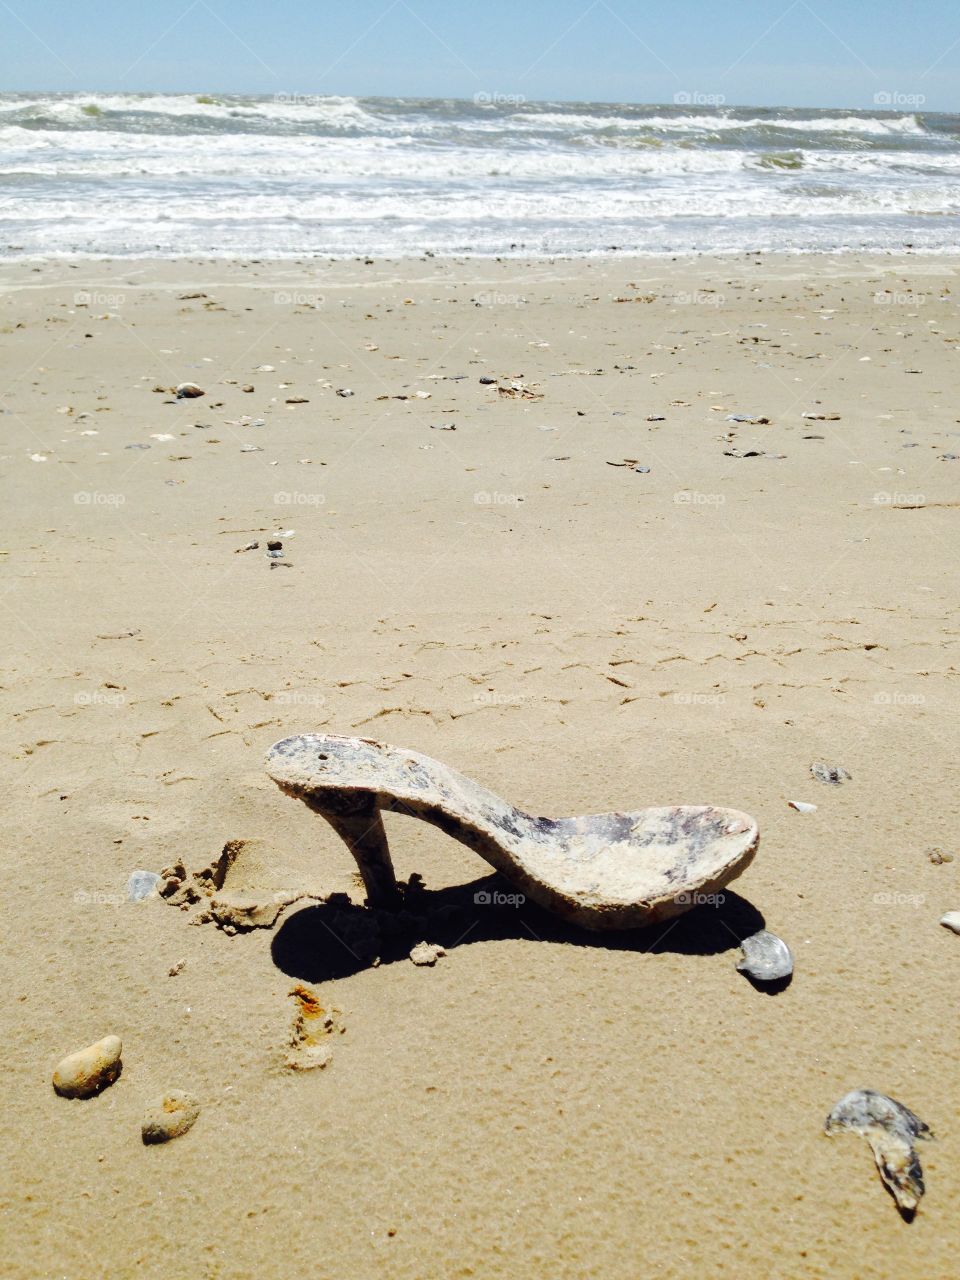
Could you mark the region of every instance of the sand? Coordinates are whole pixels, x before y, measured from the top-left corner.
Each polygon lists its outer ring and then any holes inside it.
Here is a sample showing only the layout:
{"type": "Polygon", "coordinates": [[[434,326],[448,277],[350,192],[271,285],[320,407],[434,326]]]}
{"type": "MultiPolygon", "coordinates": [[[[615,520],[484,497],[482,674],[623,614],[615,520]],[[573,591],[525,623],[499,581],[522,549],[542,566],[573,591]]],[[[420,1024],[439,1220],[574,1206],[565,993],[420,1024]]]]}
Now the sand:
{"type": "Polygon", "coordinates": [[[960,443],[955,262],[855,257],[667,261],[6,264],[0,273],[4,817],[3,834],[4,1274],[12,1277],[419,1279],[473,1277],[948,1277],[956,1273],[960,1135],[955,988],[960,941],[937,921],[958,906],[956,537],[960,443]],[[438,757],[533,812],[561,815],[678,802],[732,805],[759,818],[761,851],[721,907],[706,906],[664,929],[596,940],[517,905],[473,904],[475,891],[511,888],[470,852],[421,823],[386,817],[398,875],[417,874],[465,926],[431,968],[392,953],[372,967],[339,942],[333,908],[292,908],[277,928],[230,935],[161,900],[125,901],[132,870],[206,866],[228,840],[247,840],[224,889],[262,902],[290,892],[359,894],[350,855],[323,822],[274,788],[261,767],[264,750],[284,734],[317,729],[379,737],[438,757]],[[821,1132],[833,1103],[859,1085],[891,1093],[939,1135],[921,1151],[929,1190],[912,1225],[901,1221],[862,1140],[821,1132]],[[91,1101],[57,1098],[50,1077],[61,1056],[112,1033],[125,1043],[121,1079],[91,1101]],[[771,997],[737,973],[738,938],[766,924],[797,957],[793,985],[771,997]],[[325,1069],[290,1071],[291,1029],[305,998],[338,1013],[325,1069]],[[146,1107],[174,1089],[196,1097],[202,1113],[188,1134],[155,1148],[139,1139],[146,1107]],[[834,788],[809,775],[814,760],[845,767],[853,778],[834,788]],[[503,397],[480,377],[521,382],[542,399],[503,397]],[[164,389],[189,379],[207,394],[175,403],[164,389]],[[265,541],[278,533],[285,557],[272,568],[265,541]],[[924,851],[934,844],[957,856],[936,866],[924,851]]]}

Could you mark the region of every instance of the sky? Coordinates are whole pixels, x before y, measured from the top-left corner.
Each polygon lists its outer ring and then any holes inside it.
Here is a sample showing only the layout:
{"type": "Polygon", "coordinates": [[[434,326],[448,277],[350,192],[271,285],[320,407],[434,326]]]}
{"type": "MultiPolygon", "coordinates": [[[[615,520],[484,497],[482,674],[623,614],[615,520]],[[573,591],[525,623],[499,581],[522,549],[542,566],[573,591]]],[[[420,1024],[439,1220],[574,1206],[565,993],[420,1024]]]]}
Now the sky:
{"type": "Polygon", "coordinates": [[[479,94],[540,100],[660,103],[682,102],[772,106],[779,105],[960,111],[960,6],[953,0],[668,0],[655,4],[618,0],[298,0],[0,0],[0,89],[93,92],[283,93],[473,98],[479,94]]]}

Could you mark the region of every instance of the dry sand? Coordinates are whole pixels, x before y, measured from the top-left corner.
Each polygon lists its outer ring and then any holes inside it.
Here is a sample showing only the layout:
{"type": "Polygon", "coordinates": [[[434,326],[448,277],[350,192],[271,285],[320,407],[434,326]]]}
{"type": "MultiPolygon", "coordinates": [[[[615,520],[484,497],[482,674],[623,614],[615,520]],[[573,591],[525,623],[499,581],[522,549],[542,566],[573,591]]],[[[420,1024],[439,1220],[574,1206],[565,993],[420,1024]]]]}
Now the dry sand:
{"type": "Polygon", "coordinates": [[[956,983],[960,940],[937,923],[960,900],[957,807],[957,543],[959,455],[957,266],[944,260],[847,257],[673,261],[5,265],[0,276],[4,796],[2,1039],[7,1083],[1,1185],[5,1276],[401,1280],[471,1277],[925,1277],[956,1275],[960,1148],[956,983]],[[387,817],[398,874],[419,873],[449,911],[434,930],[449,952],[432,968],[355,960],[334,934],[343,915],[308,906],[277,928],[232,936],[161,901],[126,902],[130,871],[209,863],[227,839],[248,839],[225,888],[264,901],[288,890],[359,895],[349,855],[322,821],[279,793],[261,769],[264,749],[283,734],[318,729],[380,737],[436,756],[536,813],[567,814],[677,802],[729,804],[758,816],[762,848],[727,900],[651,933],[595,940],[525,908],[472,905],[490,869],[424,824],[387,817]],[[862,1084],[893,1094],[938,1133],[922,1152],[929,1191],[912,1226],[901,1221],[861,1139],[823,1136],[823,1118],[843,1093],[862,1084]],[[113,1032],[124,1039],[124,1074],[95,1100],[64,1101],[49,1082],[60,1056],[113,1032]],[[343,1015],[327,1069],[300,1074],[285,1068],[299,982],[343,1015]],[[765,923],[791,943],[798,967],[791,987],[769,997],[736,972],[737,938],[765,923]],[[203,1110],[191,1132],[162,1147],[140,1144],[145,1108],[173,1088],[196,1095],[203,1110]],[[853,780],[833,789],[809,776],[813,760],[845,766],[853,780]],[[522,380],[543,399],[504,398],[479,377],[522,380]],[[195,380],[207,395],[177,403],[155,390],[195,380]],[[264,544],[279,530],[286,561],[272,568],[264,544]],[[732,425],[734,413],[770,418],[769,425],[732,425]],[[929,845],[958,855],[934,866],[929,845]]]}

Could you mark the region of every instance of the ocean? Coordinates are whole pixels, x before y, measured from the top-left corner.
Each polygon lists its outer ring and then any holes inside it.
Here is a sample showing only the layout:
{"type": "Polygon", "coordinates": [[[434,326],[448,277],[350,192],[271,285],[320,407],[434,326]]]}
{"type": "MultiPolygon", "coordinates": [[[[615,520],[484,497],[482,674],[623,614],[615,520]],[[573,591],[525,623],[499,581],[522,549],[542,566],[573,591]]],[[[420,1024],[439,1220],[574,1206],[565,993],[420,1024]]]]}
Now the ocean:
{"type": "Polygon", "coordinates": [[[912,111],[736,108],[691,102],[668,106],[535,102],[504,94],[479,95],[476,101],[333,97],[290,94],[269,95],[0,94],[0,257],[71,256],[179,257],[187,255],[252,257],[464,255],[575,256],[612,251],[655,254],[870,251],[956,252],[960,243],[960,116],[912,111]]]}

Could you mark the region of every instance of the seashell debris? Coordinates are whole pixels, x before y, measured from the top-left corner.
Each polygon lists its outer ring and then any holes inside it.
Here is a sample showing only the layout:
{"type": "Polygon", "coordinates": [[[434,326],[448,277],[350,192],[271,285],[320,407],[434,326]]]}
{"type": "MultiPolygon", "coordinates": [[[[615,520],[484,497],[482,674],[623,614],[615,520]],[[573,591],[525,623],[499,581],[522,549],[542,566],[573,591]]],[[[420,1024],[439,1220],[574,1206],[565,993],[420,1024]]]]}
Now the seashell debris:
{"type": "Polygon", "coordinates": [[[161,1098],[147,1110],[142,1123],[141,1130],[142,1141],[146,1145],[164,1143],[185,1133],[193,1126],[200,1113],[199,1103],[190,1095],[181,1091],[171,1091],[161,1098]]]}
{"type": "Polygon", "coordinates": [[[867,1138],[882,1180],[894,1197],[903,1215],[908,1218],[912,1217],[925,1191],[922,1169],[915,1148],[916,1139],[930,1139],[934,1136],[927,1125],[905,1106],[892,1098],[870,1089],[856,1089],[845,1095],[827,1116],[825,1131],[829,1136],[846,1129],[867,1138]]]}
{"type": "Polygon", "coordinates": [[[940,920],[940,924],[956,934],[960,934],[960,911],[949,911],[940,920]]]}
{"type": "Polygon", "coordinates": [[[822,782],[833,785],[839,785],[846,780],[851,780],[852,776],[846,769],[840,766],[833,766],[820,762],[815,762],[810,767],[810,771],[813,777],[822,782]]]}
{"type": "Polygon", "coordinates": [[[95,1095],[114,1082],[122,1071],[122,1044],[120,1038],[114,1035],[108,1035],[100,1040],[63,1058],[53,1073],[53,1087],[60,1096],[71,1098],[87,1098],[95,1095]]]}
{"type": "Polygon", "coordinates": [[[190,382],[184,382],[176,386],[175,391],[175,395],[177,399],[202,397],[206,393],[196,383],[190,382]]]}
{"type": "Polygon", "coordinates": [[[737,964],[737,969],[760,981],[768,982],[780,980],[793,974],[794,963],[792,954],[786,943],[776,935],[764,929],[741,941],[742,957],[737,964]]]}
{"type": "Polygon", "coordinates": [[[157,886],[160,881],[160,877],[157,873],[147,870],[137,869],[131,873],[127,883],[127,895],[129,901],[139,901],[156,895],[157,886]]]}
{"type": "Polygon", "coordinates": [[[818,807],[816,804],[795,800],[787,800],[788,805],[797,811],[805,814],[817,811],[818,807]]]}

